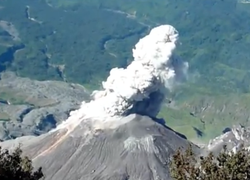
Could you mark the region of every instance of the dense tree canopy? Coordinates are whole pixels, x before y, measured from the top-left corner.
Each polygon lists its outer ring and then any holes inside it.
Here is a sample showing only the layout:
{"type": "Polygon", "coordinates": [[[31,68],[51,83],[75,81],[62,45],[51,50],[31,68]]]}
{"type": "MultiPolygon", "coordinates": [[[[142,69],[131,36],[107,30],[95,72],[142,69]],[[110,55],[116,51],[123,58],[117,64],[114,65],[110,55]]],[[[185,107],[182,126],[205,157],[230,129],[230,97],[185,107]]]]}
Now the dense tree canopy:
{"type": "Polygon", "coordinates": [[[11,153],[7,150],[3,150],[0,146],[0,179],[3,180],[41,180],[44,176],[41,168],[34,172],[31,160],[27,157],[22,157],[22,150],[19,148],[15,149],[13,153],[11,153]]]}
{"type": "Polygon", "coordinates": [[[131,55],[131,48],[140,37],[141,33],[145,32],[149,28],[140,24],[133,19],[129,18],[122,14],[112,12],[108,10],[86,5],[70,7],[66,9],[58,8],[52,8],[43,1],[35,1],[27,0],[18,2],[11,0],[2,2],[4,8],[0,11],[0,15],[5,21],[12,22],[19,34],[21,40],[19,43],[25,46],[16,52],[10,52],[10,50],[3,45],[14,43],[7,41],[12,38],[0,32],[0,55],[2,50],[8,58],[5,64],[6,58],[0,56],[0,71],[5,68],[16,72],[20,75],[40,80],[52,79],[61,80],[66,80],[72,82],[77,82],[85,85],[100,81],[107,75],[111,68],[116,67],[125,67],[131,55]],[[27,3],[30,7],[28,10],[31,17],[37,19],[40,23],[29,20],[24,14],[27,3]],[[61,77],[60,68],[63,69],[64,79],[61,77]],[[124,43],[120,43],[123,39],[124,43]],[[117,46],[117,43],[122,44],[117,46]]]}
{"type": "MultiPolygon", "coordinates": [[[[249,28],[249,5],[239,3],[235,0],[222,1],[214,0],[208,0],[200,1],[196,0],[184,1],[180,0],[172,1],[168,0],[162,1],[138,0],[134,1],[112,0],[77,0],[73,1],[67,0],[46,0],[53,8],[43,1],[34,1],[30,0],[18,1],[11,0],[1,2],[5,8],[0,10],[0,15],[4,21],[12,22],[18,31],[21,41],[25,46],[24,50],[16,53],[12,62],[6,68],[16,71],[19,75],[31,77],[37,79],[62,79],[57,67],[63,64],[65,77],[69,81],[84,84],[92,84],[104,79],[112,67],[124,67],[131,58],[131,50],[140,37],[147,33],[149,29],[160,24],[170,24],[176,27],[180,34],[180,41],[182,45],[178,47],[178,54],[190,63],[190,71],[195,78],[195,86],[205,87],[213,92],[232,92],[241,91],[246,92],[250,91],[248,86],[249,54],[248,48],[250,43],[249,28]],[[25,10],[28,3],[30,16],[39,22],[30,21],[25,15],[25,10]],[[53,7],[59,4],[64,6],[60,8],[53,7]]],[[[6,47],[1,47],[3,45],[9,44],[10,38],[7,33],[0,29],[0,52],[7,52],[6,47]]],[[[0,57],[0,65],[5,66],[0,57]]]]}
{"type": "Polygon", "coordinates": [[[184,152],[180,149],[174,154],[173,159],[171,163],[171,174],[174,179],[179,180],[241,180],[250,178],[250,155],[249,151],[243,148],[243,145],[236,153],[227,150],[226,145],[221,153],[217,156],[210,152],[207,156],[202,156],[198,159],[196,158],[194,153],[192,150],[191,146],[184,152]]]}

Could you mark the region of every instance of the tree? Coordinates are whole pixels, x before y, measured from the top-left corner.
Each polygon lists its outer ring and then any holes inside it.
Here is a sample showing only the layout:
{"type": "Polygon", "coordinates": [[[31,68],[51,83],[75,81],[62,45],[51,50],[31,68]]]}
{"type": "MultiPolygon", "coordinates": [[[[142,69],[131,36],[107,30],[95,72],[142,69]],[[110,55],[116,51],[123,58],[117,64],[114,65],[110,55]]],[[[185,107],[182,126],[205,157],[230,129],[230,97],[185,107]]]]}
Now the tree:
{"type": "Polygon", "coordinates": [[[15,151],[11,153],[7,150],[3,150],[0,146],[0,179],[3,180],[42,180],[40,179],[44,177],[41,166],[37,171],[33,171],[32,161],[27,157],[22,157],[22,151],[19,147],[14,150],[15,151]]]}
{"type": "Polygon", "coordinates": [[[171,175],[173,179],[180,180],[242,180],[246,179],[246,180],[250,179],[250,152],[246,149],[241,146],[237,152],[229,151],[225,145],[223,149],[217,157],[212,153],[210,153],[206,156],[201,156],[197,159],[192,149],[191,144],[185,151],[178,149],[173,156],[170,166],[171,175]]]}

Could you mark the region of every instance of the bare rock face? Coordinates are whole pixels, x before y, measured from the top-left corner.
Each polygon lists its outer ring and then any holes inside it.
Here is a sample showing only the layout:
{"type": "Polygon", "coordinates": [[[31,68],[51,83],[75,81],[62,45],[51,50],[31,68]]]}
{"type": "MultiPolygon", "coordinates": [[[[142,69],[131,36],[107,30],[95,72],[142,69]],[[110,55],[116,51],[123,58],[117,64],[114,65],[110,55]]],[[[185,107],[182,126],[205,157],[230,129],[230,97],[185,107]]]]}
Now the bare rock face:
{"type": "MultiPolygon", "coordinates": [[[[169,167],[170,157],[177,148],[182,147],[187,147],[189,142],[184,138],[172,130],[161,124],[154,121],[149,117],[132,114],[122,119],[125,123],[115,128],[109,129],[96,129],[92,131],[88,130],[86,122],[82,122],[72,130],[68,128],[58,129],[37,137],[23,137],[8,141],[2,142],[0,145],[4,148],[12,149],[21,143],[25,154],[32,158],[35,166],[42,166],[47,180],[94,180],[129,180],[136,180],[140,179],[147,180],[154,180],[158,179],[165,180],[170,179],[169,167]]],[[[194,145],[194,149],[198,151],[198,147],[194,145]]]]}
{"type": "Polygon", "coordinates": [[[210,141],[207,148],[208,151],[212,151],[217,154],[221,151],[224,145],[226,145],[228,150],[233,150],[231,151],[235,152],[239,149],[242,144],[244,147],[249,149],[250,145],[250,127],[246,127],[238,125],[239,126],[234,125],[231,129],[227,128],[227,131],[223,134],[211,140],[210,141]]]}

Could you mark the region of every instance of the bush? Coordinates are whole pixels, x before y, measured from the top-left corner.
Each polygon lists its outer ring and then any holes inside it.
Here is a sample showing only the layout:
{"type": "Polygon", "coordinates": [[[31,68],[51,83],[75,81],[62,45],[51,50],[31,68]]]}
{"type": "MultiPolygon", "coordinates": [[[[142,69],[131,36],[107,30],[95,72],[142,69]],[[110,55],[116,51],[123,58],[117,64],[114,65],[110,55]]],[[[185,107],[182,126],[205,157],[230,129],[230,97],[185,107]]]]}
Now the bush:
{"type": "Polygon", "coordinates": [[[241,180],[245,179],[250,180],[250,155],[249,151],[245,149],[241,146],[239,150],[235,153],[227,150],[226,146],[224,146],[223,151],[217,156],[210,152],[207,156],[201,156],[197,159],[190,145],[189,148],[184,152],[179,148],[174,155],[170,166],[171,174],[172,178],[178,180],[241,180]]]}
{"type": "Polygon", "coordinates": [[[39,180],[44,177],[41,166],[37,171],[33,172],[33,170],[32,161],[27,157],[21,157],[22,153],[22,151],[19,147],[15,149],[13,153],[11,153],[7,150],[3,150],[0,146],[0,179],[3,180],[39,180]]]}

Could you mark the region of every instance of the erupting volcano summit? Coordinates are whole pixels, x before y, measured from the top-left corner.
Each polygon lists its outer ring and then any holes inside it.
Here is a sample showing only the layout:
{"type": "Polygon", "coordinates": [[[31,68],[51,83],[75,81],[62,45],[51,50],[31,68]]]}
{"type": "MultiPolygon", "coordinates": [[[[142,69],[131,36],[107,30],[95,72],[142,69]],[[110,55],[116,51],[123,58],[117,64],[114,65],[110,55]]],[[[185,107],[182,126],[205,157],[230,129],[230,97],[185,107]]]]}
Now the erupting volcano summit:
{"type": "Polygon", "coordinates": [[[38,137],[24,137],[1,143],[1,147],[10,149],[21,143],[25,154],[32,158],[36,166],[42,166],[47,180],[129,180],[136,180],[140,179],[147,180],[165,180],[170,179],[168,166],[171,154],[179,147],[188,145],[188,141],[177,133],[168,128],[164,125],[156,122],[150,118],[156,116],[159,111],[161,104],[166,94],[166,89],[171,90],[177,82],[185,78],[188,67],[187,63],[183,62],[173,54],[178,40],[178,33],[176,29],[169,25],[162,25],[151,30],[149,34],[140,40],[135,46],[133,53],[134,61],[126,68],[115,68],[110,71],[110,74],[106,81],[102,83],[102,89],[92,93],[90,102],[83,102],[80,109],[71,112],[69,118],[52,131],[38,137]]]}

